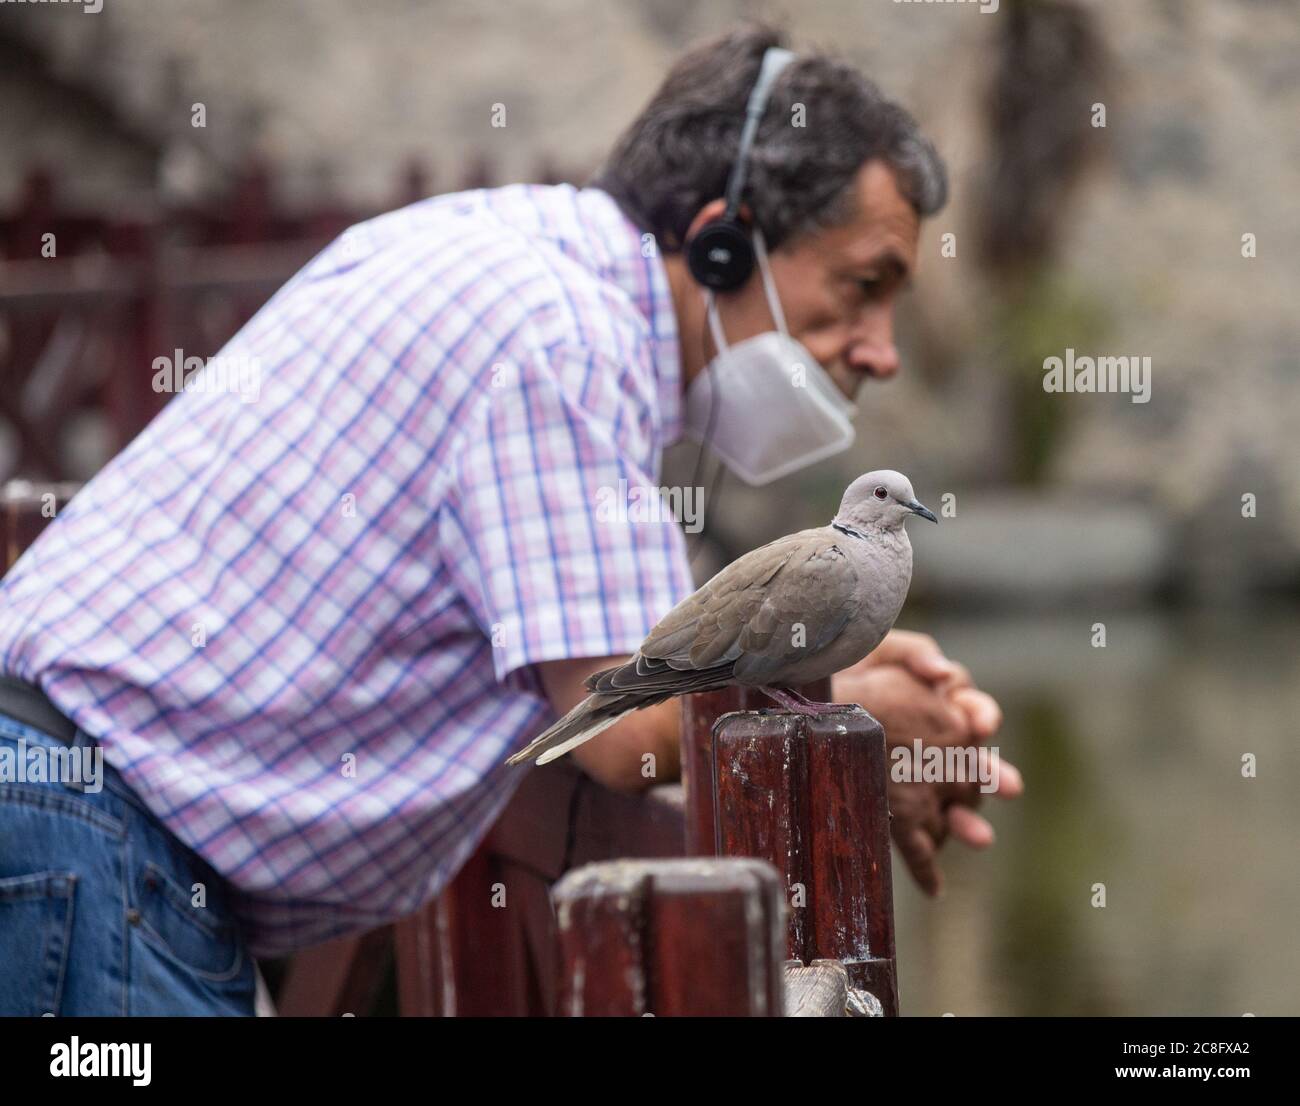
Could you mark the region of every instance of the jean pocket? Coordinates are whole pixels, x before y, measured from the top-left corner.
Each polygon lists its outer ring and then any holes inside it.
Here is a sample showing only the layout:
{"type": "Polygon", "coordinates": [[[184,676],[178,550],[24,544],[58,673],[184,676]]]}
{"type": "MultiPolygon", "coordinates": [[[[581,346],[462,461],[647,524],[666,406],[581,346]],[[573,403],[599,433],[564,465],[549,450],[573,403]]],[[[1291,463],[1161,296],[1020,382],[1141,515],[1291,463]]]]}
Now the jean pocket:
{"type": "Polygon", "coordinates": [[[68,960],[76,885],[75,873],[63,871],[48,871],[0,879],[0,1016],[59,1015],[68,960]]]}
{"type": "MultiPolygon", "coordinates": [[[[243,943],[235,926],[219,908],[194,905],[191,890],[181,887],[162,867],[149,860],[141,872],[136,890],[142,937],[163,955],[199,977],[214,982],[230,980],[239,974],[243,960],[243,943]]],[[[208,894],[216,889],[207,887],[208,894]]]]}

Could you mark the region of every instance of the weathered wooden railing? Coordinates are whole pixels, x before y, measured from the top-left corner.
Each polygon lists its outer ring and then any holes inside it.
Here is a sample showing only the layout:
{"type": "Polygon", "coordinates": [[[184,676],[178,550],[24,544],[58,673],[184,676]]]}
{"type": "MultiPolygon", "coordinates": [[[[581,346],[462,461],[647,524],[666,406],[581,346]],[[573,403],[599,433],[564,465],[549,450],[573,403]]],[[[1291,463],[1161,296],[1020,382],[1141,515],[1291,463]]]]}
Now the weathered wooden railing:
{"type": "MultiPolygon", "coordinates": [[[[860,708],[849,706],[840,712],[814,717],[771,710],[759,691],[736,690],[690,697],[684,709],[683,760],[687,774],[687,841],[692,854],[757,857],[770,861],[783,876],[789,897],[788,954],[800,962],[831,959],[844,963],[852,989],[872,994],[888,1016],[898,1013],[885,738],[880,724],[860,708]]],[[[830,700],[829,681],[802,689],[809,698],[830,700]]]]}
{"type": "MultiPolygon", "coordinates": [[[[395,969],[400,1012],[416,1016],[686,1013],[801,1014],[836,1012],[840,994],[850,1013],[898,1013],[884,735],[877,721],[856,707],[814,718],[771,709],[759,692],[735,689],[683,700],[683,784],[658,785],[639,797],[614,793],[594,783],[566,760],[529,773],[502,817],[440,897],[394,926],[309,949],[292,959],[276,1002],[283,1014],[364,1013],[372,1007],[387,972],[395,969]],[[616,986],[630,966],[643,989],[616,986]]],[[[0,558],[7,569],[76,489],[14,480],[0,490],[0,558]]],[[[827,682],[799,689],[811,698],[829,699],[827,682]]]]}
{"type": "Polygon", "coordinates": [[[785,894],[777,871],[763,861],[703,858],[656,861],[617,861],[586,866],[565,876],[554,893],[563,969],[559,1012],[566,1016],[729,1015],[772,1016],[784,1013],[785,894]]]}
{"type": "Polygon", "coordinates": [[[844,1016],[855,1010],[848,974],[840,961],[818,959],[809,964],[784,960],[788,923],[784,880],[766,861],[739,858],[690,858],[652,861],[623,860],[585,866],[566,875],[554,890],[563,971],[559,1013],[568,1016],[844,1016]]]}
{"type": "MultiPolygon", "coordinates": [[[[898,1013],[884,744],[880,725],[857,707],[814,719],[767,709],[758,694],[738,689],[685,700],[682,731],[685,786],[664,784],[636,798],[607,792],[564,761],[530,773],[495,828],[438,900],[395,926],[389,944],[362,937],[308,951],[296,959],[278,1003],[283,1013],[339,1013],[357,1009],[388,966],[385,949],[395,946],[400,1011],[412,1015],[717,1012],[776,1013],[780,1004],[758,998],[761,988],[736,974],[762,939],[745,930],[730,945],[720,937],[753,870],[719,862],[682,870],[637,860],[686,857],[755,858],[769,863],[784,909],[758,911],[765,927],[775,925],[780,954],[764,958],[766,986],[795,992],[784,1004],[789,1013],[822,1010],[842,971],[846,1006],[852,1014],[898,1013]],[[658,990],[639,1007],[632,991],[597,981],[593,972],[611,971],[615,983],[632,963],[658,990]],[[573,924],[557,931],[551,888],[571,873],[554,891],[573,924]],[[637,949],[665,949],[672,960],[636,961],[637,949]],[[604,894],[608,886],[637,887],[636,893],[604,894]],[[601,861],[616,861],[615,868],[580,869],[601,861]],[[695,980],[686,994],[675,988],[684,979],[695,980]],[[621,916],[608,904],[623,902],[621,916]]],[[[801,689],[810,697],[830,697],[826,684],[801,689]]]]}

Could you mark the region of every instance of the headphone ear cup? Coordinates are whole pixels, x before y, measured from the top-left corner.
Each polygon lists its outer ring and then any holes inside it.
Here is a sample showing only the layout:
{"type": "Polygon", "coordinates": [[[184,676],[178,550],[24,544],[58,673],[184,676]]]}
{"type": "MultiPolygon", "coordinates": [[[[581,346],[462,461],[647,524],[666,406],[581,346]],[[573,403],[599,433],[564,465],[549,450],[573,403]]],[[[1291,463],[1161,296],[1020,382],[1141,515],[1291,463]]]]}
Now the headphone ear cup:
{"type": "Polygon", "coordinates": [[[687,251],[688,266],[695,280],[703,286],[720,291],[728,291],[741,287],[752,273],[755,261],[754,251],[748,230],[737,220],[724,217],[707,224],[698,231],[688,244],[687,251]]]}

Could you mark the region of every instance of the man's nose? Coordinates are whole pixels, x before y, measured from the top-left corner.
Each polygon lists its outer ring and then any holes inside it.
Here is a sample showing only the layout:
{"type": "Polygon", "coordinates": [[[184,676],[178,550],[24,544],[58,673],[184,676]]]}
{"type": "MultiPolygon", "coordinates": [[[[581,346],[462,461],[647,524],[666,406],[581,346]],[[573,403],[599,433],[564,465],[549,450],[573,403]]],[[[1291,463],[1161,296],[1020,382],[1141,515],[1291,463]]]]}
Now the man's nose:
{"type": "Polygon", "coordinates": [[[883,380],[891,378],[899,371],[901,360],[893,339],[892,319],[876,317],[858,328],[852,336],[846,355],[847,363],[853,371],[865,373],[874,378],[883,380]]]}

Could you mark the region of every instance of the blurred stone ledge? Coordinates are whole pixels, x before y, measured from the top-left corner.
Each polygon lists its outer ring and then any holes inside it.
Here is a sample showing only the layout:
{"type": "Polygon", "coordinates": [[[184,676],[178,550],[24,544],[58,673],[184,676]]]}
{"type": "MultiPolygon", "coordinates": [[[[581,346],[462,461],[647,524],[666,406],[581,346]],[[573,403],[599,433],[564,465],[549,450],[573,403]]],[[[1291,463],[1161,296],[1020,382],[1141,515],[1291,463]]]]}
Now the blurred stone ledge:
{"type": "Polygon", "coordinates": [[[1036,491],[962,492],[955,517],[941,519],[940,527],[910,527],[915,559],[911,596],[916,600],[954,607],[1065,605],[1087,600],[1126,605],[1179,596],[1202,601],[1226,600],[1246,593],[1291,590],[1300,578],[1300,556],[1274,524],[1265,518],[1244,519],[1230,502],[1218,518],[1196,517],[1181,521],[1159,507],[1132,500],[1080,499],[1036,491]]]}
{"type": "Polygon", "coordinates": [[[920,527],[909,527],[914,549],[913,597],[950,605],[1014,605],[1069,602],[1103,596],[1115,602],[1137,602],[1155,596],[1175,582],[1171,562],[1174,540],[1172,524],[1157,510],[1135,503],[1075,502],[1037,492],[961,493],[954,518],[940,518],[940,526],[923,532],[920,527]]]}

